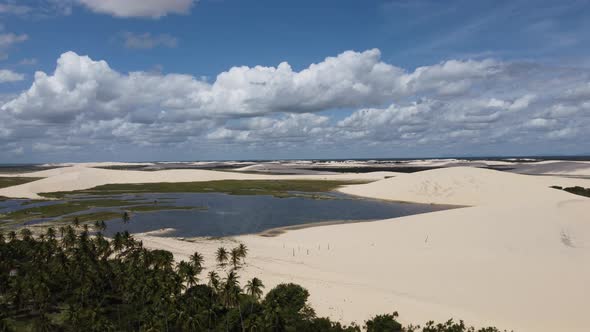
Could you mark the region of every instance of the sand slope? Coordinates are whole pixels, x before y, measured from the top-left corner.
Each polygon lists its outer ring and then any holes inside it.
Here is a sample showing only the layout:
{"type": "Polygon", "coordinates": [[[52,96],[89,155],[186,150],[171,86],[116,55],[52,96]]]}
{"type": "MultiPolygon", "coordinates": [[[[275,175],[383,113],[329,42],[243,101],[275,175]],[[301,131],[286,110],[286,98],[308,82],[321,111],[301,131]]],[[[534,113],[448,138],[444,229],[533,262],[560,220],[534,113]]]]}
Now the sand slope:
{"type": "MultiPolygon", "coordinates": [[[[520,175],[481,169],[449,168],[403,175],[364,185],[348,186],[343,192],[385,199],[475,205],[470,207],[368,223],[335,225],[291,231],[274,238],[265,238],[254,235],[236,237],[251,249],[248,267],[242,272],[243,280],[255,275],[261,277],[269,288],[281,282],[293,281],[310,289],[312,302],[318,313],[346,322],[354,321],[361,322],[373,314],[399,310],[404,321],[424,323],[428,319],[445,320],[450,317],[461,318],[475,325],[492,325],[517,331],[588,331],[590,317],[587,312],[590,287],[590,199],[548,188],[549,184],[590,186],[590,181],[520,175]]],[[[213,252],[218,245],[233,246],[232,240],[188,242],[142,235],[145,246],[170,250],[181,260],[197,250],[202,251],[210,263],[214,260],[213,252]]]]}
{"type": "Polygon", "coordinates": [[[362,185],[349,186],[341,189],[340,191],[350,194],[381,199],[441,204],[474,205],[485,205],[502,203],[519,202],[529,199],[554,201],[568,194],[548,187],[555,185],[565,187],[579,185],[590,187],[590,180],[584,179],[565,178],[552,176],[529,176],[485,169],[466,167],[453,167],[408,174],[400,174],[395,177],[362,185]]]}

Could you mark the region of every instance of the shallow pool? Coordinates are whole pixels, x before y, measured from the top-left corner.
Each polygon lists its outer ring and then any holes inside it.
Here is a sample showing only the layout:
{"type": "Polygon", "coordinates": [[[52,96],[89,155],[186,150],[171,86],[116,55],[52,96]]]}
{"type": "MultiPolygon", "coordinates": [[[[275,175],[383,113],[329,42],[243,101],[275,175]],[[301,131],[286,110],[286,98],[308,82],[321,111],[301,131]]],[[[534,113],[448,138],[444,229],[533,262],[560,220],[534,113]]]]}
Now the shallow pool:
{"type": "MultiPolygon", "coordinates": [[[[264,195],[232,195],[220,193],[148,193],[107,196],[77,196],[67,197],[71,202],[88,199],[116,199],[159,208],[170,207],[194,207],[194,209],[152,211],[131,213],[131,220],[124,224],[120,218],[105,221],[107,225],[106,235],[111,235],[126,230],[132,233],[139,233],[170,229],[158,235],[176,237],[195,237],[199,236],[214,237],[256,233],[276,228],[319,222],[350,221],[364,221],[384,219],[448,209],[454,207],[450,206],[392,202],[365,199],[333,192],[329,193],[305,193],[300,197],[281,198],[264,195]],[[310,197],[316,195],[322,199],[310,197]]],[[[63,201],[29,202],[25,200],[7,200],[0,203],[0,214],[36,206],[62,203],[63,201]]],[[[113,211],[122,214],[126,207],[100,207],[70,214],[71,215],[108,211],[113,211]]],[[[39,218],[35,220],[28,220],[27,225],[46,223],[52,218],[39,218]]]]}
{"type": "Polygon", "coordinates": [[[389,202],[357,198],[341,194],[331,194],[332,199],[314,199],[301,197],[279,198],[271,196],[244,196],[213,193],[184,193],[182,194],[146,194],[140,196],[151,200],[168,198],[167,205],[205,207],[205,210],[172,210],[133,214],[130,222],[126,225],[119,220],[108,221],[106,233],[110,234],[127,229],[130,233],[136,233],[171,228],[175,231],[165,233],[164,236],[183,237],[208,236],[226,236],[261,232],[269,229],[323,221],[356,220],[372,220],[397,217],[452,208],[447,206],[389,202]]]}

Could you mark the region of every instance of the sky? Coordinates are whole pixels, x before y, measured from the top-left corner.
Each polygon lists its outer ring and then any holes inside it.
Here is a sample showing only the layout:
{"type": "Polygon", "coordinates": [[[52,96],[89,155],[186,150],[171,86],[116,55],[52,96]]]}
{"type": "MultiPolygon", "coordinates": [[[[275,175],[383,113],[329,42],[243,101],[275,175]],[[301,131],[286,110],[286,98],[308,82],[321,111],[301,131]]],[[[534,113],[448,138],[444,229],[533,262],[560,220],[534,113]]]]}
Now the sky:
{"type": "Polygon", "coordinates": [[[590,155],[590,0],[446,0],[97,0],[0,0],[0,163],[80,162],[87,161],[179,161],[204,160],[372,158],[401,158],[477,156],[590,155]]]}

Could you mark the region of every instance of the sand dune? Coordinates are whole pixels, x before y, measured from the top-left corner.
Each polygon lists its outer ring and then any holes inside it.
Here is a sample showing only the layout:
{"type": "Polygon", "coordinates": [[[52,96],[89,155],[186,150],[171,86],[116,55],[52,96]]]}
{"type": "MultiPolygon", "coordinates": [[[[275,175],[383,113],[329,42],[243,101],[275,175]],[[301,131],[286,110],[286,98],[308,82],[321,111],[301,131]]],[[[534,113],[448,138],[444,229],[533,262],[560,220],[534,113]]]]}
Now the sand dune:
{"type": "MultiPolygon", "coordinates": [[[[429,319],[444,320],[450,317],[461,318],[475,325],[493,325],[517,331],[587,331],[590,324],[587,308],[590,291],[590,199],[549,188],[553,184],[590,186],[590,180],[563,179],[556,177],[536,177],[469,168],[449,168],[403,175],[369,184],[350,186],[342,190],[348,193],[384,199],[474,205],[470,207],[368,223],[334,225],[291,231],[273,238],[251,235],[234,238],[250,247],[251,253],[243,279],[256,275],[262,278],[269,288],[281,282],[297,282],[310,289],[312,302],[318,313],[346,322],[354,321],[361,322],[373,314],[398,310],[407,322],[424,322],[429,319]]],[[[209,262],[213,261],[213,253],[218,245],[233,246],[232,240],[187,242],[150,236],[140,236],[148,247],[169,249],[181,260],[197,250],[202,251],[209,262]]]]}
{"type": "Polygon", "coordinates": [[[590,180],[584,179],[577,179],[549,176],[528,176],[492,170],[467,167],[453,167],[408,174],[400,174],[395,177],[362,185],[349,186],[339,190],[345,193],[367,197],[391,200],[439,204],[474,205],[496,205],[500,203],[521,202],[531,198],[537,202],[544,200],[552,201],[569,194],[548,187],[555,185],[566,187],[570,186],[583,185],[590,187],[590,180]]]}
{"type": "Polygon", "coordinates": [[[466,205],[470,207],[373,222],[324,226],[290,231],[272,238],[250,235],[218,240],[197,239],[193,242],[156,236],[167,232],[138,235],[147,247],[171,250],[177,259],[185,259],[197,250],[203,253],[209,265],[214,261],[214,250],[221,245],[232,248],[239,240],[250,248],[248,263],[242,274],[242,285],[252,275],[262,278],[268,289],[281,282],[297,282],[310,290],[312,303],[319,315],[326,315],[344,322],[361,322],[376,313],[399,311],[404,321],[423,323],[430,319],[445,320],[451,317],[460,318],[474,325],[492,325],[517,331],[588,331],[590,320],[587,310],[590,291],[590,199],[548,187],[552,185],[590,187],[590,180],[543,176],[533,176],[466,167],[454,167],[408,174],[378,173],[310,176],[271,176],[195,170],[175,170],[152,172],[120,171],[73,166],[47,172],[43,180],[0,190],[0,195],[30,197],[45,191],[83,189],[106,183],[197,181],[225,179],[308,178],[335,179],[368,178],[381,180],[367,184],[348,186],[340,190],[346,193],[373,198],[417,202],[466,205]]]}
{"type": "Polygon", "coordinates": [[[26,198],[39,198],[38,193],[62,191],[82,190],[105,184],[122,183],[190,182],[195,181],[231,180],[295,179],[338,180],[377,180],[398,174],[393,172],[376,172],[357,174],[313,175],[279,175],[247,174],[235,172],[225,172],[193,169],[181,170],[167,170],[147,172],[142,171],[113,170],[88,167],[87,165],[82,164],[59,168],[29,173],[21,176],[34,177],[43,177],[44,179],[7,188],[0,189],[0,196],[26,198]]]}

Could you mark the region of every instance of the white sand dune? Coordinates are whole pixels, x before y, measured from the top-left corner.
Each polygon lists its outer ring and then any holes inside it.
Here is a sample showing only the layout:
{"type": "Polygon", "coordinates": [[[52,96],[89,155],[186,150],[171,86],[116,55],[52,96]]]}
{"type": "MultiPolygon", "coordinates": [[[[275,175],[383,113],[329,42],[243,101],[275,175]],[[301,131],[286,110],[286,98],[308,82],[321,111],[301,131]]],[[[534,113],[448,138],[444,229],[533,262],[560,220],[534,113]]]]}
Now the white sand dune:
{"type": "Polygon", "coordinates": [[[551,160],[549,161],[543,161],[532,163],[524,163],[517,166],[514,171],[523,174],[533,174],[554,175],[578,177],[586,177],[590,178],[590,162],[586,161],[565,161],[551,160]]]}
{"type": "MultiPolygon", "coordinates": [[[[590,317],[587,313],[590,290],[590,199],[549,188],[549,184],[590,186],[590,180],[520,175],[482,169],[458,167],[402,175],[373,183],[346,187],[343,192],[384,199],[474,205],[470,207],[374,222],[325,226],[292,231],[270,239],[254,235],[236,237],[235,241],[242,241],[252,250],[242,280],[254,276],[260,276],[269,288],[281,282],[297,282],[310,290],[312,303],[318,313],[346,322],[354,321],[361,322],[374,314],[399,310],[405,322],[424,322],[431,319],[445,320],[451,317],[463,319],[474,325],[493,325],[517,331],[588,331],[590,317]]],[[[188,242],[150,236],[140,236],[146,246],[171,250],[179,260],[185,258],[196,250],[202,251],[210,263],[214,260],[214,251],[219,245],[232,246],[232,240],[188,242]]]]}
{"type": "Polygon", "coordinates": [[[155,236],[166,232],[138,235],[147,247],[171,250],[177,259],[185,259],[198,249],[210,264],[214,261],[214,251],[220,244],[230,248],[239,240],[251,248],[247,266],[242,273],[242,284],[253,275],[262,278],[268,289],[281,282],[297,282],[310,290],[312,304],[318,313],[345,322],[362,322],[372,315],[398,310],[404,322],[423,323],[428,320],[445,320],[451,317],[460,318],[474,325],[492,325],[517,331],[588,331],[590,317],[587,313],[590,291],[590,199],[548,187],[552,185],[590,187],[590,180],[543,176],[522,175],[468,167],[454,167],[407,174],[380,172],[362,175],[356,174],[309,176],[276,176],[193,170],[174,170],[153,172],[119,171],[73,166],[51,174],[46,179],[0,190],[0,195],[32,197],[40,192],[89,188],[100,184],[153,182],[198,181],[225,179],[310,178],[323,179],[368,178],[381,180],[367,184],[348,186],[341,190],[350,194],[381,199],[430,203],[466,205],[470,207],[373,222],[324,226],[290,231],[273,238],[251,235],[219,240],[196,239],[196,243],[155,236]]]}
{"type": "Polygon", "coordinates": [[[548,187],[555,185],[566,187],[580,185],[590,186],[590,180],[547,176],[527,176],[505,172],[467,167],[452,167],[409,174],[400,174],[395,177],[362,185],[343,187],[340,191],[350,194],[380,199],[439,204],[472,205],[495,205],[514,202],[520,203],[529,199],[537,201],[546,200],[553,201],[557,196],[570,195],[548,187]]]}
{"type": "Polygon", "coordinates": [[[92,188],[99,185],[119,183],[135,183],[180,182],[226,180],[253,180],[276,179],[304,179],[327,180],[377,180],[398,174],[393,172],[377,172],[358,174],[312,175],[280,175],[246,174],[235,172],[225,172],[206,170],[189,169],[185,170],[139,171],[116,170],[93,168],[83,164],[29,173],[22,176],[33,177],[43,177],[43,179],[16,186],[0,189],[0,196],[26,198],[39,198],[39,193],[49,192],[81,190],[92,188]]]}

